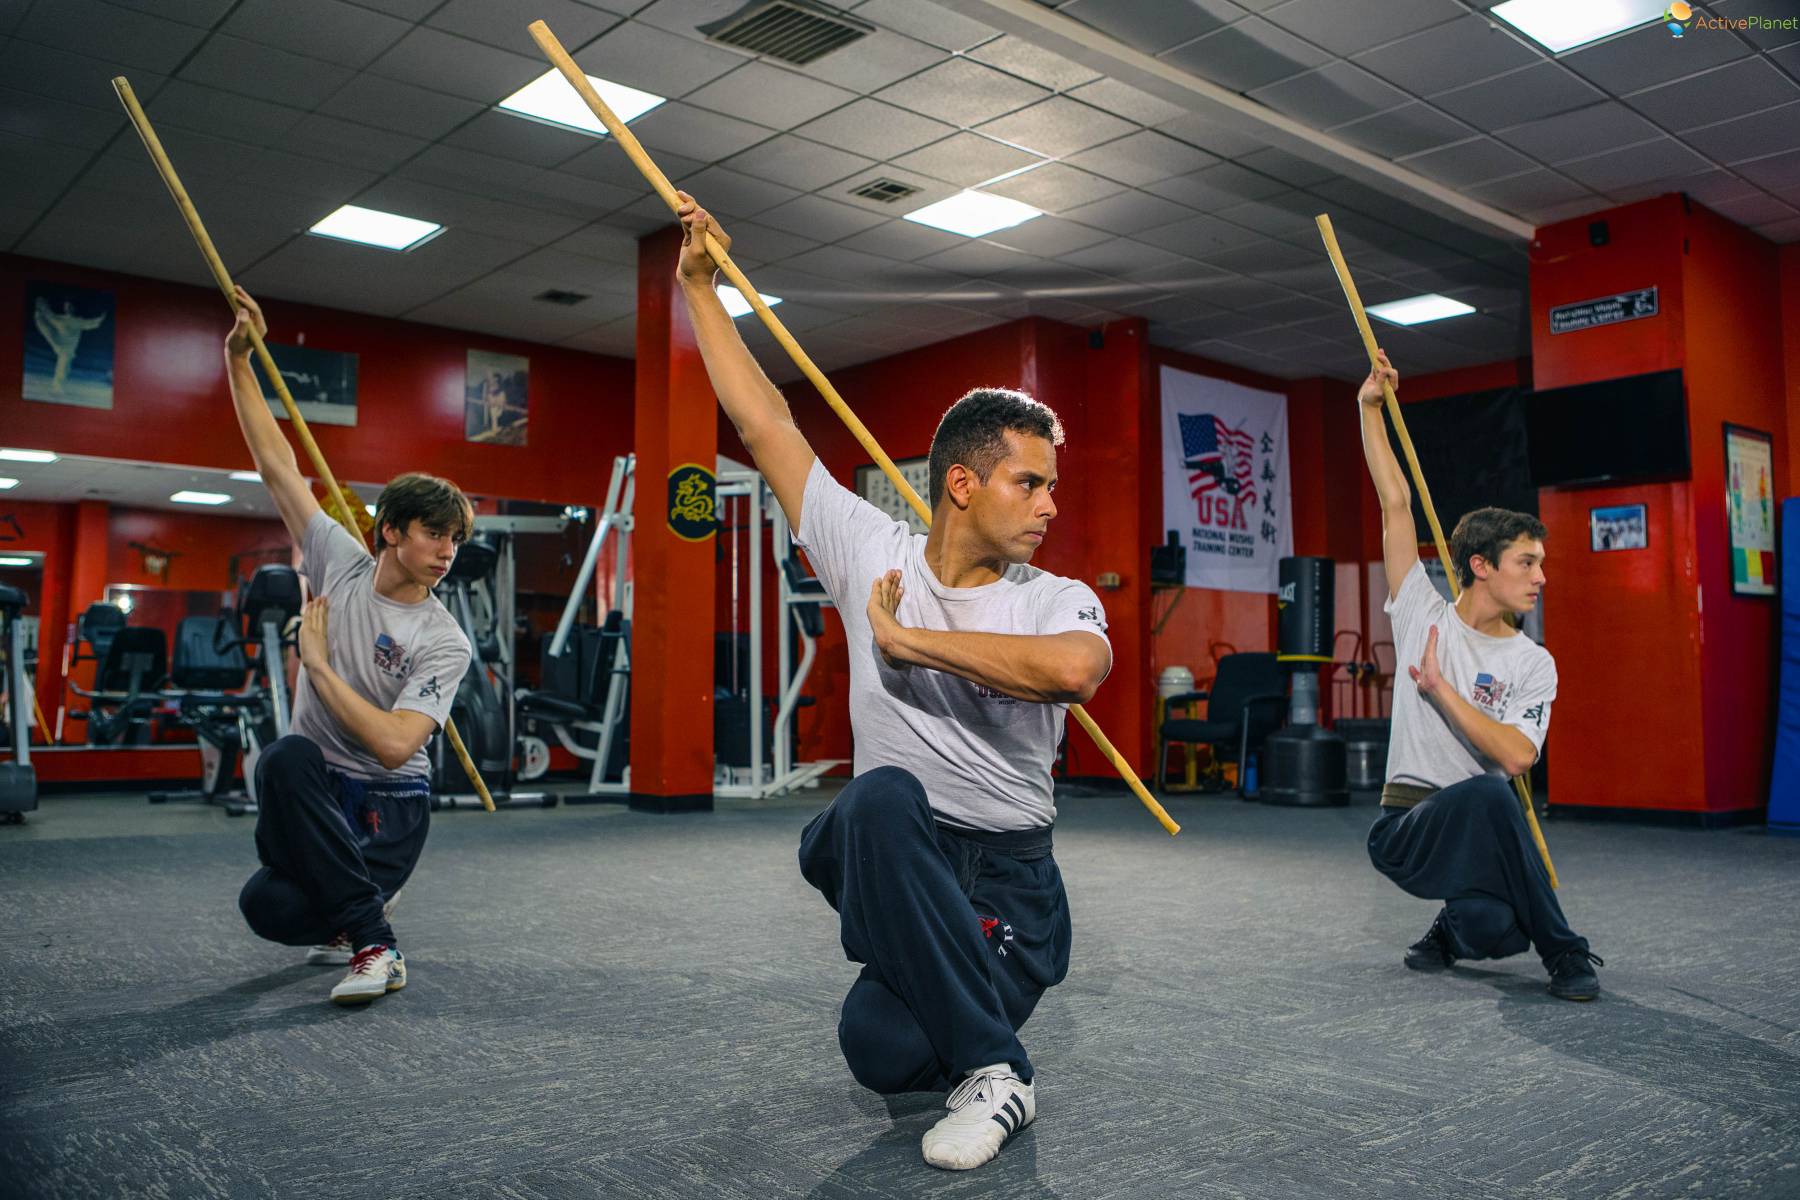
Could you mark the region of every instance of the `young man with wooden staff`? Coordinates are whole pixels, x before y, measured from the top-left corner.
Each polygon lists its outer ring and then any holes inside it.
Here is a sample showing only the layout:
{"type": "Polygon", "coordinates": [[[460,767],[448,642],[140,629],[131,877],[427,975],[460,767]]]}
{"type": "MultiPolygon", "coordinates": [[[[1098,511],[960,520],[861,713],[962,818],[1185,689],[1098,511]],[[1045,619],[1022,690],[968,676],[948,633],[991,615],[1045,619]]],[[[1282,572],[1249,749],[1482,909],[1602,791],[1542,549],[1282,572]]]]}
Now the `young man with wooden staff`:
{"type": "Polygon", "coordinates": [[[977,388],[946,411],[930,447],[932,532],[921,537],[836,483],[819,462],[781,396],[756,364],[715,292],[705,234],[730,247],[718,224],[682,193],[683,245],[677,273],[712,385],[844,620],[850,659],[855,778],[801,835],[800,870],[838,912],[846,955],[865,965],[842,1006],[838,1040],[854,1078],[877,1093],[948,1089],[948,1112],[921,1140],[925,1162],[948,1170],[979,1167],[1036,1117],[1035,1074],[1017,1033],[1043,993],[1067,972],[1071,933],[1066,894],[1052,851],[1053,802],[1050,770],[1069,704],[1088,700],[1111,667],[1101,602],[1087,585],[1027,566],[1055,515],[1056,453],[1062,430],[1051,410],[1018,392],[977,388]]]}
{"type": "Polygon", "coordinates": [[[296,687],[290,734],[263,750],[256,767],[259,814],[255,840],[262,865],[242,888],[239,906],[254,933],[282,944],[313,947],[307,961],[350,966],[330,995],[337,1004],[365,1003],[406,985],[406,966],[388,918],[394,899],[421,856],[429,824],[430,774],[424,744],[443,725],[472,654],[461,628],[432,594],[472,529],[473,511],[464,494],[448,481],[417,473],[398,475],[382,492],[374,521],[380,545],[375,558],[317,503],[262,394],[251,359],[251,331],[267,333],[261,310],[240,287],[235,324],[226,340],[225,355],[235,412],[257,468],[286,527],[302,549],[302,571],[311,589],[298,636],[302,667],[296,687]]]}
{"type": "Polygon", "coordinates": [[[1427,933],[1405,953],[1405,966],[1417,970],[1443,970],[1461,959],[1503,958],[1535,946],[1549,973],[1551,993],[1566,1000],[1592,1001],[1600,991],[1594,964],[1604,964],[1568,926],[1508,778],[1528,772],[1541,750],[1558,684],[1550,653],[1519,632],[1507,618],[1531,612],[1545,583],[1543,525],[1533,516],[1496,508],[1479,508],[1460,519],[1449,545],[1463,591],[1454,606],[1438,595],[1419,558],[1409,483],[1393,452],[1383,417],[1383,382],[1397,390],[1398,376],[1382,353],[1358,395],[1365,455],[1382,510],[1384,558],[1397,659],[1410,667],[1394,684],[1391,736],[1381,814],[1369,834],[1368,851],[1376,868],[1413,896],[1446,901],[1427,933]]]}

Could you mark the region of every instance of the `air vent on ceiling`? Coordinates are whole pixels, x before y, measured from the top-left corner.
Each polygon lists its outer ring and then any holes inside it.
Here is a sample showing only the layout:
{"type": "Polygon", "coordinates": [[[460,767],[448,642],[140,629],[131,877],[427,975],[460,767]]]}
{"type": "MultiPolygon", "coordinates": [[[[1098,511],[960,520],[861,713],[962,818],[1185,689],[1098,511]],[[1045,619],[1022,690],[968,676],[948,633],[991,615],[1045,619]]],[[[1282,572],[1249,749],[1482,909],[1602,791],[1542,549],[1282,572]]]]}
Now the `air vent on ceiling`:
{"type": "Polygon", "coordinates": [[[753,0],[733,15],[697,28],[710,40],[797,65],[805,65],[875,31],[875,27],[828,6],[803,0],[753,0]]]}
{"type": "Polygon", "coordinates": [[[538,301],[564,306],[574,306],[590,298],[591,295],[555,289],[551,289],[541,293],[534,297],[538,301]]]}
{"type": "Polygon", "coordinates": [[[920,189],[888,178],[876,178],[851,189],[849,194],[883,203],[893,203],[917,193],[920,189]]]}

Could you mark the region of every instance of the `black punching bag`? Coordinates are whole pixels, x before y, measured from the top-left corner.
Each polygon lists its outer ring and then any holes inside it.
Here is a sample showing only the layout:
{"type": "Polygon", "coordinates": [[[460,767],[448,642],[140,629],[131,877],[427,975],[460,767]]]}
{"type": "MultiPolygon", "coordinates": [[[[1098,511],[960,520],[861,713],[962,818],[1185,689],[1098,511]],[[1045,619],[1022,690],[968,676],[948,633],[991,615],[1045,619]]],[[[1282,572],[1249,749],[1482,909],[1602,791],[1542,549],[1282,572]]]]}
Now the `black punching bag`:
{"type": "Polygon", "coordinates": [[[1343,805],[1349,802],[1346,747],[1342,738],[1318,726],[1319,708],[1318,665],[1331,662],[1332,620],[1335,610],[1334,561],[1323,557],[1295,556],[1281,559],[1278,565],[1278,661],[1288,667],[1291,675],[1289,726],[1265,740],[1260,800],[1270,804],[1308,806],[1343,805]]]}

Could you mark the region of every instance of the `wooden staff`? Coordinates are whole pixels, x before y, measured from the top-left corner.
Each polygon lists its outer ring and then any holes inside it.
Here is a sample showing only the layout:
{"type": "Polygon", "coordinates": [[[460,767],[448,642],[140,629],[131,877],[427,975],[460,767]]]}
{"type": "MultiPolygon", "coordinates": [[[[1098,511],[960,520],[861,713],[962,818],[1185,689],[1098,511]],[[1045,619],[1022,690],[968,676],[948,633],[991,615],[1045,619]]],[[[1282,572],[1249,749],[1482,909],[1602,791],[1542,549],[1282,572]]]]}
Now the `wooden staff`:
{"type": "MultiPolygon", "coordinates": [[[[111,82],[162,179],[174,199],[215,280],[234,312],[239,307],[231,277],[126,77],[119,76],[111,82]]],[[[333,515],[347,528],[359,545],[368,548],[345,496],[319,449],[260,333],[251,325],[250,334],[257,358],[284,408],[298,438],[337,510],[333,515]]],[[[447,716],[444,726],[445,734],[487,811],[495,811],[493,800],[452,721],[447,716]]]]}
{"type": "MultiPolygon", "coordinates": [[[[810,382],[923,521],[929,526],[933,514],[821,371],[767,305],[718,240],[706,232],[703,242],[709,255],[810,382]]],[[[543,20],[531,23],[529,33],[550,62],[559,70],[673,213],[681,204],[674,188],[628,128],[615,115],[543,20]]],[[[1080,704],[1071,704],[1068,709],[1139,798],[1172,837],[1181,828],[1141,783],[1134,771],[1080,704]]]]}
{"type": "MultiPolygon", "coordinates": [[[[1445,564],[1453,600],[1461,595],[1458,577],[1418,459],[1394,391],[1383,378],[1382,383],[1386,409],[1394,425],[1419,496],[1441,561],[1445,564]]],[[[1364,307],[1338,243],[1329,215],[1319,214],[1316,221],[1361,336],[1373,370],[1379,375],[1378,347],[1364,307]]],[[[1525,818],[1553,888],[1560,886],[1531,798],[1529,782],[1522,776],[1514,778],[1512,782],[1522,804],[1525,818]]]]}

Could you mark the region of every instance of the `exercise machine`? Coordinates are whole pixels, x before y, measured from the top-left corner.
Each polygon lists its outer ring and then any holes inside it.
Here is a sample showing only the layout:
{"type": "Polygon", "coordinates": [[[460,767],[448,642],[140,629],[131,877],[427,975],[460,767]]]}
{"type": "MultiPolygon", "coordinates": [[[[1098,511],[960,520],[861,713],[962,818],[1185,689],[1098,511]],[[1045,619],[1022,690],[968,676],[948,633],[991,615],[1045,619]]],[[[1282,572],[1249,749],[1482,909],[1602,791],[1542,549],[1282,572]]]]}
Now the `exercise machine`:
{"type": "Polygon", "coordinates": [[[11,739],[13,756],[10,762],[0,762],[0,819],[8,823],[23,823],[25,813],[37,809],[37,788],[34,768],[31,762],[29,742],[33,715],[33,691],[28,671],[27,632],[23,615],[28,595],[21,589],[0,584],[0,668],[4,668],[4,687],[6,702],[0,713],[11,739]]]}

